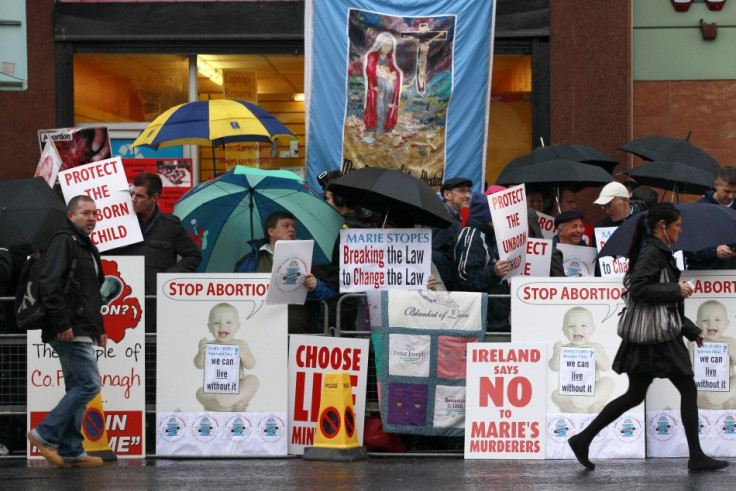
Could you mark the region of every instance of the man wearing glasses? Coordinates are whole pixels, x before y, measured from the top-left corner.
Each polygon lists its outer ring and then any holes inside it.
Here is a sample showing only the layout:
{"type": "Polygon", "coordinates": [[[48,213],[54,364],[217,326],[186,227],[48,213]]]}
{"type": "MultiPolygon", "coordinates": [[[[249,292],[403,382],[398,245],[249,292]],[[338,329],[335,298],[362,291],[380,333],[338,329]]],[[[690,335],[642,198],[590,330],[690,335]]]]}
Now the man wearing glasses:
{"type": "Polygon", "coordinates": [[[451,290],[453,276],[453,257],[455,245],[458,236],[462,228],[461,210],[470,206],[470,189],[473,184],[470,179],[459,177],[453,177],[445,181],[440,188],[440,194],[447,208],[452,219],[452,224],[446,228],[432,228],[432,259],[445,285],[451,290]]]}
{"type": "Polygon", "coordinates": [[[606,218],[596,223],[595,227],[615,227],[621,225],[626,218],[639,212],[638,208],[630,203],[629,193],[626,187],[620,183],[615,181],[604,186],[598,198],[593,203],[602,206],[607,216],[606,218]]]}

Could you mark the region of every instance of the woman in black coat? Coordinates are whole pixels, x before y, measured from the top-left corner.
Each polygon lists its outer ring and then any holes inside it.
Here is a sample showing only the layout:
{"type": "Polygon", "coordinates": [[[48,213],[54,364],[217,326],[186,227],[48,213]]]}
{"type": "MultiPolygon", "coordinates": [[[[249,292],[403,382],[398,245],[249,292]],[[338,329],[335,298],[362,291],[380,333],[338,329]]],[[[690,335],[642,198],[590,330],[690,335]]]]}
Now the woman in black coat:
{"type": "MultiPolygon", "coordinates": [[[[628,373],[629,385],[627,392],[609,403],[586,429],[569,439],[569,444],[579,462],[590,470],[596,467],[588,458],[589,445],[596,434],[627,411],[644,401],[647,390],[654,378],[668,378],[681,394],[681,416],[689,450],[688,469],[692,471],[715,470],[728,466],[728,462],[713,459],[705,455],[700,446],[698,431],[697,391],[688,351],[679,336],[668,341],[654,344],[640,344],[622,341],[613,363],[613,369],[618,373],[628,373]]],[[[670,204],[658,204],[640,217],[629,253],[629,270],[623,281],[634,303],[674,304],[683,315],[683,300],[693,294],[692,288],[682,281],[678,283],[680,272],[675,263],[670,246],[680,235],[682,220],[679,210],[670,204]],[[664,269],[669,282],[659,282],[664,269]]],[[[691,323],[684,323],[682,335],[702,346],[703,332],[691,323]]]]}

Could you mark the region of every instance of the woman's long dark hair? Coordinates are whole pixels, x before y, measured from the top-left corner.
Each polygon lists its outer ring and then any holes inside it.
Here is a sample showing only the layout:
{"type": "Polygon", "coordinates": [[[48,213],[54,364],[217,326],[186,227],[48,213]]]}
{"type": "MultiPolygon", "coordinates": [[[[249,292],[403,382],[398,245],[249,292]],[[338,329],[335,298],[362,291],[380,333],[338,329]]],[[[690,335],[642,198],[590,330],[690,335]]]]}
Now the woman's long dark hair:
{"type": "Polygon", "coordinates": [[[635,229],[632,243],[628,252],[629,265],[626,277],[629,277],[637,261],[641,247],[646,240],[651,236],[655,226],[660,220],[664,220],[666,227],[681,217],[681,212],[670,203],[660,203],[653,206],[646,212],[641,214],[638,219],[635,229]]]}

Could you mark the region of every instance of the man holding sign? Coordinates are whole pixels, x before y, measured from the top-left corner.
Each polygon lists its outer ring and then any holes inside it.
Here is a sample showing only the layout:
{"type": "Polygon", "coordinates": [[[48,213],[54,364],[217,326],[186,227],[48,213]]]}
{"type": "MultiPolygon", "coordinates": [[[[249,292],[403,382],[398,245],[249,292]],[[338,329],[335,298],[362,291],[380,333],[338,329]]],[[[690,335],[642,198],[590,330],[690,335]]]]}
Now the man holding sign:
{"type": "MultiPolygon", "coordinates": [[[[484,194],[475,191],[471,197],[468,219],[458,238],[455,248],[456,280],[455,287],[456,291],[484,292],[495,294],[509,294],[508,285],[502,281],[509,271],[509,261],[499,259],[488,199],[484,194]]],[[[505,332],[510,331],[509,312],[509,299],[494,298],[489,300],[488,325],[488,331],[505,332]]]]}
{"type": "MultiPolygon", "coordinates": [[[[296,240],[295,216],[289,212],[281,211],[269,215],[264,222],[264,235],[268,241],[258,242],[254,241],[249,243],[253,249],[236,263],[234,272],[242,272],[271,273],[274,265],[273,258],[277,240],[296,240]]],[[[293,334],[309,334],[311,313],[307,305],[290,304],[288,308],[288,333],[293,334]]],[[[317,300],[327,300],[335,295],[334,291],[311,273],[307,273],[303,278],[303,282],[308,291],[307,298],[317,300]]]]}

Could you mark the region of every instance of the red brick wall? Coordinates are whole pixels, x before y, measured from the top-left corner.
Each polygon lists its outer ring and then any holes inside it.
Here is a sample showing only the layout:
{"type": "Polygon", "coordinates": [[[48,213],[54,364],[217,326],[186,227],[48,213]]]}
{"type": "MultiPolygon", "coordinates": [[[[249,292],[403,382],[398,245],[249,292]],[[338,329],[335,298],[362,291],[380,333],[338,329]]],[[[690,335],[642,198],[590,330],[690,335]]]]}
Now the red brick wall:
{"type": "Polygon", "coordinates": [[[38,129],[55,127],[55,88],[54,43],[52,17],[54,0],[27,0],[26,5],[28,66],[28,89],[24,91],[0,91],[0,180],[27,177],[32,177],[40,156],[37,134],[38,129]]]}

